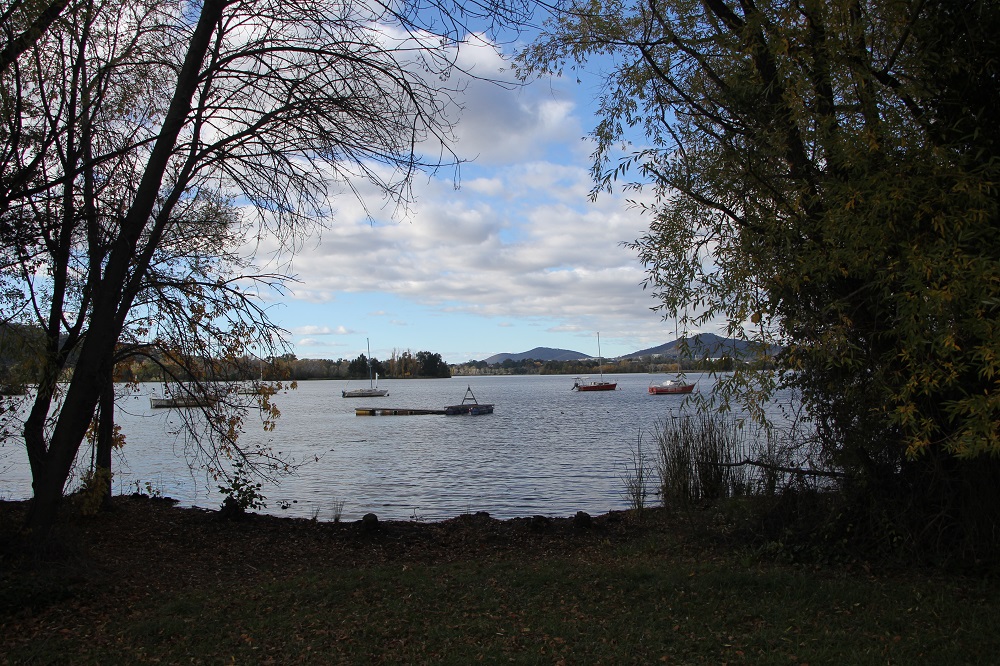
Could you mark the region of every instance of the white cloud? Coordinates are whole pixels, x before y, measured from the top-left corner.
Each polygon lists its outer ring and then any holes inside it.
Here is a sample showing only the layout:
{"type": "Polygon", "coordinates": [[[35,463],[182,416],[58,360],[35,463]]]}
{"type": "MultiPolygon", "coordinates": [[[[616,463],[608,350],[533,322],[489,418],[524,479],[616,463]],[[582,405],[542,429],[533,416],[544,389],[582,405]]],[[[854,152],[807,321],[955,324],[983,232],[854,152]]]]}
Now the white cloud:
{"type": "Polygon", "coordinates": [[[378,225],[334,223],[318,247],[301,253],[294,265],[303,283],[295,288],[296,297],[315,301],[337,292],[388,291],[409,300],[492,316],[577,316],[600,303],[603,310],[630,310],[648,317],[648,305],[637,286],[643,278],[641,268],[632,254],[620,246],[621,241],[634,239],[642,230],[640,218],[617,198],[591,205],[586,198],[586,172],[555,165],[548,171],[542,162],[507,170],[503,178],[506,200],[457,192],[437,184],[423,188],[413,221],[378,225]],[[580,197],[564,196],[567,190],[575,190],[580,197]],[[553,189],[560,189],[562,196],[549,196],[553,189]]]}
{"type": "Polygon", "coordinates": [[[341,325],[333,328],[327,326],[305,325],[291,328],[291,333],[298,335],[307,335],[311,336],[326,335],[347,335],[355,333],[355,331],[350,330],[341,325]]]}
{"type": "MultiPolygon", "coordinates": [[[[579,334],[582,347],[592,346],[593,331],[600,330],[602,337],[626,339],[637,348],[665,342],[663,322],[649,310],[654,304],[649,292],[639,288],[645,273],[633,253],[620,245],[641,235],[649,222],[621,196],[602,195],[595,203],[590,200],[589,146],[580,140],[591,120],[580,117],[586,110],[559,89],[565,82],[541,83],[511,91],[483,81],[468,81],[462,100],[464,111],[457,129],[459,157],[479,159],[464,166],[460,189],[454,189],[450,171],[414,182],[415,204],[398,219],[370,183],[354,183],[369,208],[347,194],[336,201],[336,209],[322,234],[303,245],[291,266],[301,283],[292,286],[292,299],[321,306],[344,294],[384,294],[432,313],[463,313],[491,320],[491,328],[511,331],[527,322],[537,322],[539,332],[579,334]]],[[[459,63],[484,77],[498,75],[503,64],[489,48],[465,46],[459,63]]],[[[366,314],[385,318],[390,325],[412,331],[421,325],[415,314],[391,307],[366,314]]],[[[358,326],[298,326],[294,332],[316,345],[316,336],[353,334],[358,326]]]]}
{"type": "Polygon", "coordinates": [[[477,78],[466,79],[460,96],[455,100],[463,108],[456,129],[456,151],[460,158],[484,165],[501,165],[541,158],[550,147],[578,141],[584,132],[575,111],[577,105],[570,95],[567,82],[559,81],[546,84],[523,85],[515,80],[508,63],[504,61],[493,46],[482,41],[468,40],[460,49],[457,65],[477,78]]]}

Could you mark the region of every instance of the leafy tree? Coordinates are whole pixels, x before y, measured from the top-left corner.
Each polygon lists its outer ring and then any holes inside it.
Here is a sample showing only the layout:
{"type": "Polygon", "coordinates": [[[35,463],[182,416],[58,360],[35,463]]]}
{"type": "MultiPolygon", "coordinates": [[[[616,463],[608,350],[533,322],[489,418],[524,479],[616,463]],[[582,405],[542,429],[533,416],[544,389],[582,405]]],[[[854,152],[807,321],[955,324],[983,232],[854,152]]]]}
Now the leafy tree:
{"type": "Polygon", "coordinates": [[[434,353],[426,351],[417,352],[416,359],[419,367],[418,374],[424,377],[439,378],[447,378],[451,376],[449,367],[443,360],[442,356],[438,353],[434,353]]]}
{"type": "Polygon", "coordinates": [[[351,362],[348,368],[348,377],[354,379],[363,378],[367,378],[369,373],[369,361],[364,353],[362,354],[351,362]]]}
{"type": "Polygon", "coordinates": [[[1000,455],[1000,226],[998,218],[1000,115],[1000,5],[984,0],[802,0],[790,3],[719,0],[594,0],[564,4],[537,41],[521,54],[521,72],[562,71],[601,56],[608,72],[594,139],[595,195],[631,173],[637,177],[625,187],[652,190],[649,233],[631,244],[649,270],[647,280],[664,314],[688,329],[722,319],[733,336],[787,348],[777,373],[734,374],[728,393],[763,400],[779,385],[800,388],[835,461],[872,478],[930,470],[907,486],[916,494],[953,487],[948,476],[987,469],[995,498],[996,456],[1000,455]],[[646,145],[619,159],[614,151],[629,138],[646,145]]]}
{"type": "MultiPolygon", "coordinates": [[[[244,249],[261,243],[280,258],[332,211],[332,198],[343,188],[362,198],[359,183],[365,179],[388,200],[406,207],[414,174],[455,162],[448,150],[456,81],[456,54],[474,21],[485,29],[518,13],[519,4],[467,5],[416,0],[388,5],[318,0],[207,0],[197,2],[101,0],[67,4],[57,19],[32,37],[0,73],[3,114],[0,132],[0,275],[4,321],[31,323],[43,332],[38,385],[23,430],[35,490],[28,525],[43,532],[52,522],[75,459],[118,361],[143,358],[156,364],[178,388],[204,393],[240,359],[266,355],[282,342],[260,301],[261,292],[281,288],[293,276],[261,273],[244,249]]],[[[225,460],[250,463],[248,452],[238,445],[243,405],[227,398],[202,414],[208,438],[195,440],[215,474],[226,475],[225,460]]],[[[28,12],[3,28],[8,41],[32,21],[28,12]]]]}

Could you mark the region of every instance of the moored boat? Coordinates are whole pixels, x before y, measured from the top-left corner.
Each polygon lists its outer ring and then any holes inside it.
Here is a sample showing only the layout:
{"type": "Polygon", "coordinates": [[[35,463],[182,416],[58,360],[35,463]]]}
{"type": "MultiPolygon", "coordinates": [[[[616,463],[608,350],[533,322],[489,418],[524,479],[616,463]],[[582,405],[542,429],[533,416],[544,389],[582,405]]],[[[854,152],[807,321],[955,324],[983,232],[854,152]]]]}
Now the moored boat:
{"type": "Polygon", "coordinates": [[[162,395],[155,388],[149,397],[151,409],[209,407],[215,405],[224,396],[225,390],[218,385],[211,382],[204,383],[198,382],[172,382],[164,381],[162,387],[162,395]]]}
{"type": "Polygon", "coordinates": [[[380,389],[373,385],[371,388],[363,388],[347,390],[342,390],[342,397],[347,398],[374,397],[383,397],[388,395],[388,389],[380,389]]]}
{"type": "Polygon", "coordinates": [[[591,391],[611,391],[617,389],[617,382],[608,382],[603,379],[603,359],[601,355],[600,344],[600,337],[598,332],[597,337],[598,343],[600,379],[596,381],[586,381],[588,377],[576,377],[572,389],[573,390],[584,392],[591,391]]]}
{"type": "Polygon", "coordinates": [[[679,379],[669,379],[659,384],[651,384],[648,388],[648,393],[652,395],[686,394],[692,392],[695,386],[694,383],[687,383],[679,379]]]}
{"type": "Polygon", "coordinates": [[[617,382],[608,382],[603,380],[603,376],[600,381],[586,381],[588,377],[576,377],[572,390],[583,391],[609,391],[617,389],[617,382]]]}
{"type": "Polygon", "coordinates": [[[189,395],[190,396],[170,397],[150,397],[150,407],[154,409],[163,408],[179,408],[206,407],[215,404],[218,400],[214,398],[210,398],[201,396],[189,395]]]}
{"type": "Polygon", "coordinates": [[[342,390],[342,398],[386,397],[389,392],[387,389],[379,389],[377,385],[378,376],[375,372],[373,383],[372,376],[370,349],[370,343],[366,337],[368,352],[367,362],[368,366],[370,388],[362,388],[347,390],[342,390]]]}

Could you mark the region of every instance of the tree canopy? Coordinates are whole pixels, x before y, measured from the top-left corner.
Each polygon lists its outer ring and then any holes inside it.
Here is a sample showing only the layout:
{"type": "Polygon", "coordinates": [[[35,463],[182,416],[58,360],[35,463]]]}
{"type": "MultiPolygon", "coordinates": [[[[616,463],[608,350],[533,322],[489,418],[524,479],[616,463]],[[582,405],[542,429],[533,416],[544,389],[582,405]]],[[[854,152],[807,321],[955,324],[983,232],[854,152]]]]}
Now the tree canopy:
{"type": "Polygon", "coordinates": [[[595,136],[595,193],[631,173],[638,176],[629,186],[654,190],[649,233],[632,244],[649,270],[646,285],[653,289],[665,315],[693,328],[722,319],[731,334],[785,347],[783,382],[800,388],[826,433],[860,458],[873,456],[870,441],[890,442],[895,454],[941,451],[961,457],[1000,454],[997,305],[1000,287],[1000,244],[997,202],[1000,89],[998,85],[1000,8],[982,0],[806,0],[792,3],[675,0],[595,1],[563,4],[546,31],[521,57],[522,73],[560,71],[599,57],[610,63],[595,136]],[[614,158],[620,142],[632,138],[641,144],[621,160],[614,158]]]}

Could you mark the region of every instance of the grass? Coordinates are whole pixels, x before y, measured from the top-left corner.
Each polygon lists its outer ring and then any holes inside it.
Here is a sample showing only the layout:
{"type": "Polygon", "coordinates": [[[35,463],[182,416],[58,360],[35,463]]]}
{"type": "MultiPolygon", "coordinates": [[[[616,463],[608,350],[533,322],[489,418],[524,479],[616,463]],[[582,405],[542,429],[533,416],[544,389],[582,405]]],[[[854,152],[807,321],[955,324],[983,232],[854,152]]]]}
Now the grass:
{"type": "Polygon", "coordinates": [[[100,517],[81,534],[106,557],[76,556],[59,568],[7,558],[23,570],[0,577],[1,593],[31,598],[20,586],[45,588],[49,596],[38,602],[4,606],[0,614],[0,663],[103,664],[162,663],[467,664],[472,663],[565,664],[972,664],[993,662],[1000,650],[1000,585],[990,577],[973,578],[923,570],[872,572],[861,566],[804,567],[763,560],[752,552],[716,539],[710,512],[677,514],[648,508],[641,523],[599,519],[591,530],[574,530],[569,520],[541,527],[528,521],[461,520],[415,525],[383,524],[378,535],[364,535],[359,526],[264,518],[230,526],[186,510],[155,507],[155,528],[146,535],[125,516],[100,517]]]}

